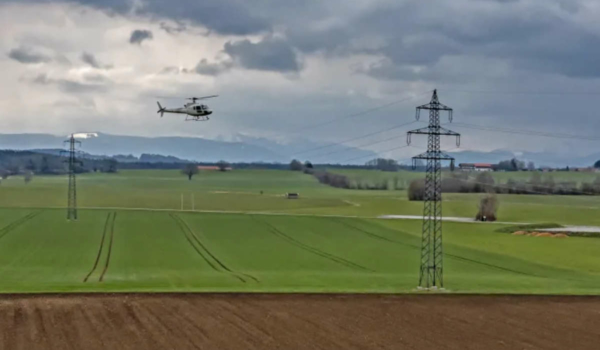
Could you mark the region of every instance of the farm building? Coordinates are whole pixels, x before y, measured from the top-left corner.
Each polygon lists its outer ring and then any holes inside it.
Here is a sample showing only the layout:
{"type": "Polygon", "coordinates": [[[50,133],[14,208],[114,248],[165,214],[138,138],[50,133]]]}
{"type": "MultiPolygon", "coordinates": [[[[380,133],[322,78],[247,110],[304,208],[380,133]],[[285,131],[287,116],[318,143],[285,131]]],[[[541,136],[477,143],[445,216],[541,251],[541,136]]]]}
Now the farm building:
{"type": "MultiPolygon", "coordinates": [[[[201,165],[197,166],[198,170],[203,171],[218,171],[220,170],[219,166],[204,166],[201,165]]],[[[229,171],[233,169],[229,166],[228,166],[226,167],[225,167],[224,171],[229,171]]]]}
{"type": "Polygon", "coordinates": [[[492,171],[493,169],[493,165],[489,163],[463,163],[459,164],[459,169],[463,171],[492,171]]]}

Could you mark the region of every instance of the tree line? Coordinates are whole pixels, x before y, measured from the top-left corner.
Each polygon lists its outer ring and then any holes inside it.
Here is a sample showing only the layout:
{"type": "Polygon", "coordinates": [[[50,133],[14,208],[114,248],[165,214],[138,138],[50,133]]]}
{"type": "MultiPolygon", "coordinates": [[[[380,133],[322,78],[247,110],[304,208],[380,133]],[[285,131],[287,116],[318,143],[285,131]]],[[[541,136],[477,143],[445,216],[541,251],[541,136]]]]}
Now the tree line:
{"type": "MultiPolygon", "coordinates": [[[[510,179],[505,183],[496,183],[491,173],[483,172],[472,177],[467,173],[454,173],[444,177],[441,184],[442,192],[451,193],[486,193],[509,194],[553,195],[600,195],[600,176],[590,182],[586,182],[578,183],[574,181],[555,181],[553,176],[549,175],[544,177],[538,172],[533,172],[528,180],[520,180],[510,179]]],[[[408,192],[409,200],[423,200],[425,196],[425,184],[423,179],[411,181],[408,192]]]]}
{"type": "MultiPolygon", "coordinates": [[[[30,151],[22,151],[2,150],[0,153],[0,173],[4,179],[9,176],[26,174],[25,175],[37,174],[52,175],[60,175],[68,172],[68,166],[67,162],[68,158],[56,155],[39,153],[30,151]]],[[[80,173],[96,171],[109,172],[117,172],[117,161],[113,159],[87,159],[83,158],[78,161],[75,167],[75,172],[80,173]]]]}

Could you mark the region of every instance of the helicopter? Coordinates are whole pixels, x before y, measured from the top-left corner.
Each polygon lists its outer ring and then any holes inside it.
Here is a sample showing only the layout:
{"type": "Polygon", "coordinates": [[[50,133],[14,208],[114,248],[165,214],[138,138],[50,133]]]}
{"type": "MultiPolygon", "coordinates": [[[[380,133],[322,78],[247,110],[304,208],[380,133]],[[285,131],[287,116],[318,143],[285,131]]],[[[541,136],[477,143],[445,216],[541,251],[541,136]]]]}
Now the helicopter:
{"type": "Polygon", "coordinates": [[[212,112],[207,105],[201,104],[196,103],[196,101],[202,100],[210,98],[218,97],[218,95],[209,95],[211,96],[195,97],[185,98],[192,101],[187,103],[181,108],[174,108],[170,109],[165,107],[162,107],[158,100],[157,103],[159,110],[156,112],[161,114],[161,119],[165,113],[186,114],[186,118],[185,121],[209,121],[209,116],[212,112]]]}

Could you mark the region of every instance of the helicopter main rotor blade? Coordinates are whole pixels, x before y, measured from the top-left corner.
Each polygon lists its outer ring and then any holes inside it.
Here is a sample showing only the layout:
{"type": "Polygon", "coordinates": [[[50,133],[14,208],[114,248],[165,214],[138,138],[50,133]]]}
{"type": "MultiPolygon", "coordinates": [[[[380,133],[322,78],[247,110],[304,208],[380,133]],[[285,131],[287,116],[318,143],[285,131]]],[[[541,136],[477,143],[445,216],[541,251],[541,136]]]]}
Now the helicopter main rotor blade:
{"type": "Polygon", "coordinates": [[[211,98],[218,97],[218,95],[209,95],[211,96],[196,97],[188,98],[186,99],[193,100],[201,100],[211,98]]]}

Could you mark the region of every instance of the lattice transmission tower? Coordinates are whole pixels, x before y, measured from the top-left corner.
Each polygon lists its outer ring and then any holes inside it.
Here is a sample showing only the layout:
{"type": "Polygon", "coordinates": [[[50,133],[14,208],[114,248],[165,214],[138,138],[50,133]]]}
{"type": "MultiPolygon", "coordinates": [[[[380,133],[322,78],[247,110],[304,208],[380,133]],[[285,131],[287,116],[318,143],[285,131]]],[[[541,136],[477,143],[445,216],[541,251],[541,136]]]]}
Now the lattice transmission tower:
{"type": "Polygon", "coordinates": [[[70,139],[64,141],[65,143],[69,143],[68,159],[64,161],[68,163],[68,192],[67,215],[67,220],[77,220],[77,202],[76,179],[76,165],[81,163],[76,159],[76,144],[81,144],[81,142],[75,139],[74,133],[68,138],[70,139]]]}
{"type": "Polygon", "coordinates": [[[440,111],[447,111],[451,123],[452,119],[452,109],[440,103],[438,99],[437,90],[434,90],[431,102],[416,108],[416,119],[419,120],[421,110],[429,110],[429,123],[427,127],[409,131],[407,135],[407,143],[410,144],[412,134],[428,135],[428,143],[427,152],[413,157],[413,167],[416,167],[417,160],[426,160],[426,172],[424,194],[424,204],[420,264],[419,288],[432,289],[443,288],[442,214],[442,197],[441,180],[442,170],[441,161],[451,161],[451,168],[454,169],[454,158],[440,150],[440,136],[456,136],[456,146],[460,146],[460,134],[440,126],[440,111]]]}

